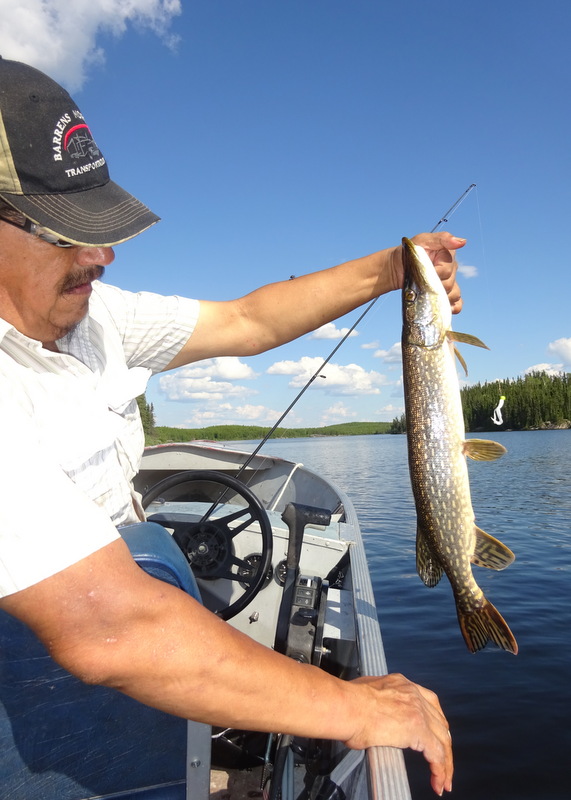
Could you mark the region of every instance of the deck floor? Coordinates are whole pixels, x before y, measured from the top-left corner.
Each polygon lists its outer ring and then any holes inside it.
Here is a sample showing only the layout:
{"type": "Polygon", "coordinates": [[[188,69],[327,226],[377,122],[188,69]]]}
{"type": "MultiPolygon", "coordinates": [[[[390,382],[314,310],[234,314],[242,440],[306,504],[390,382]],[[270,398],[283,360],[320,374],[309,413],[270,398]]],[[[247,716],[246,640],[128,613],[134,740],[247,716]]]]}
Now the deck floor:
{"type": "MultiPolygon", "coordinates": [[[[251,798],[263,798],[263,793],[261,788],[262,767],[244,771],[236,770],[211,770],[210,800],[247,800],[251,798]]],[[[300,794],[303,788],[303,778],[304,770],[297,767],[294,771],[294,792],[296,797],[300,794]]]]}
{"type": "Polygon", "coordinates": [[[210,800],[245,800],[248,798],[261,798],[263,795],[260,785],[262,771],[260,767],[255,769],[241,771],[235,770],[231,771],[217,770],[211,770],[210,795],[210,800]]]}

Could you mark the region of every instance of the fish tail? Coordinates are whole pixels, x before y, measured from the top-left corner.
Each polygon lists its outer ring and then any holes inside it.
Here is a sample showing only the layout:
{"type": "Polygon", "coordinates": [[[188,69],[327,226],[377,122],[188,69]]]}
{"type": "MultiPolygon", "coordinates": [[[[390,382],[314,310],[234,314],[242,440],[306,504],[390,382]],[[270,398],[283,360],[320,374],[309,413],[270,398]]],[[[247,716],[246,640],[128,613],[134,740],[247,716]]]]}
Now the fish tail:
{"type": "Polygon", "coordinates": [[[473,611],[458,610],[458,616],[461,630],[469,650],[474,653],[485,647],[488,641],[492,641],[501,648],[514,654],[518,653],[518,645],[508,625],[494,605],[484,598],[484,604],[473,611]]]}

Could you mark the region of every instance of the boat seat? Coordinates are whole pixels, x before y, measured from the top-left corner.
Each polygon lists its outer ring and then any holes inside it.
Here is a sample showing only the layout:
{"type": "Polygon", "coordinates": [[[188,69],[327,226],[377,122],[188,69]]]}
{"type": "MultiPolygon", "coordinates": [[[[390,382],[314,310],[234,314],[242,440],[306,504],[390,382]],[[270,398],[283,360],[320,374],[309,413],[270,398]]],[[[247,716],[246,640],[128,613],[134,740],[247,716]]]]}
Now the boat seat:
{"type": "MultiPolygon", "coordinates": [[[[112,689],[84,684],[55,663],[30,629],[13,617],[0,610],[0,783],[2,800],[80,800],[111,797],[115,800],[185,800],[187,793],[187,762],[196,780],[196,746],[202,755],[203,766],[209,767],[210,730],[208,726],[186,721],[148,707],[112,689]],[[193,742],[187,752],[187,723],[193,742]]],[[[156,523],[141,523],[120,530],[137,563],[152,575],[168,582],[197,598],[199,594],[188,563],[168,532],[156,523]]],[[[192,793],[198,800],[209,793],[192,793]]]]}

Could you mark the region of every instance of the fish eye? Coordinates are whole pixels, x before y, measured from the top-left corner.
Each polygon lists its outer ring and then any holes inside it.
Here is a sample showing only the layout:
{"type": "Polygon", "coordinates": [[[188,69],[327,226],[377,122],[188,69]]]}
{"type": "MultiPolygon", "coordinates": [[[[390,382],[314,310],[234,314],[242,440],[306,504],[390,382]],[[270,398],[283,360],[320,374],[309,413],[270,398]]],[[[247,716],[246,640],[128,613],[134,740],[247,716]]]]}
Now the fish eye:
{"type": "Polygon", "coordinates": [[[416,299],[416,292],[412,289],[406,289],[404,295],[407,303],[411,303],[415,301],[416,299]]]}

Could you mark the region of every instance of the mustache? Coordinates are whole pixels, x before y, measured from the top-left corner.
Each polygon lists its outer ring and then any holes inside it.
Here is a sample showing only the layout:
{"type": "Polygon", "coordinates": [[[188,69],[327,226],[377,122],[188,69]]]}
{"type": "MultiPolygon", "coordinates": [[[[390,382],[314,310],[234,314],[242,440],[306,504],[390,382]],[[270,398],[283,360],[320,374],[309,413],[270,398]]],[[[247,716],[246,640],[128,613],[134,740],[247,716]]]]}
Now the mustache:
{"type": "Polygon", "coordinates": [[[60,291],[63,293],[86,283],[90,283],[103,277],[105,270],[104,266],[94,265],[96,266],[87,267],[69,274],[63,281],[60,291]]]}

